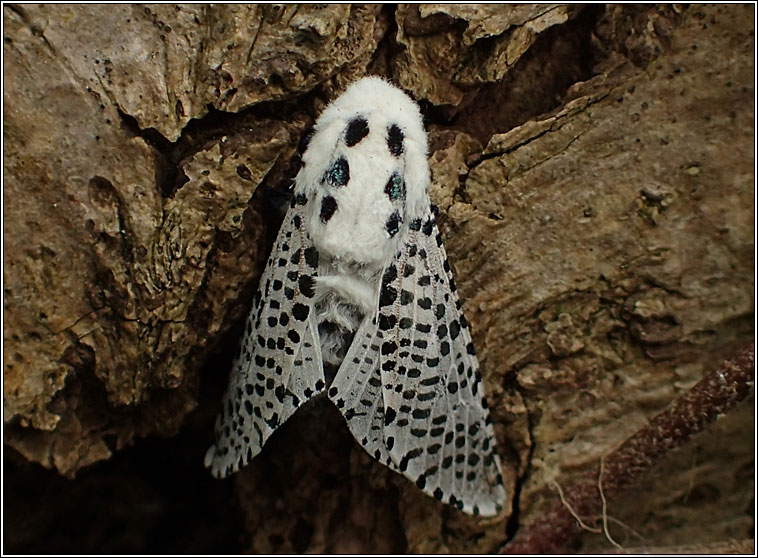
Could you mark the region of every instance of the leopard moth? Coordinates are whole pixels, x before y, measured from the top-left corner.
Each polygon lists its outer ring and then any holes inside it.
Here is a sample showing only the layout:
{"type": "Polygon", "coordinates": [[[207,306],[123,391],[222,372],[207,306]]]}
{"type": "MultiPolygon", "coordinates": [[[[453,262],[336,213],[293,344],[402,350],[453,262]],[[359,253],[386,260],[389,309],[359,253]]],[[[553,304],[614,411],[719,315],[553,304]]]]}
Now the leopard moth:
{"type": "Polygon", "coordinates": [[[473,515],[494,516],[502,509],[505,499],[500,464],[472,340],[461,307],[428,194],[430,180],[426,135],[418,106],[404,92],[379,77],[366,77],[350,85],[318,118],[302,157],[303,165],[295,179],[294,196],[261,279],[215,429],[215,444],[209,448],[204,461],[216,478],[238,471],[260,452],[272,433],[305,403],[323,392],[338,407],[355,439],[375,459],[412,480],[423,492],[473,515]]]}

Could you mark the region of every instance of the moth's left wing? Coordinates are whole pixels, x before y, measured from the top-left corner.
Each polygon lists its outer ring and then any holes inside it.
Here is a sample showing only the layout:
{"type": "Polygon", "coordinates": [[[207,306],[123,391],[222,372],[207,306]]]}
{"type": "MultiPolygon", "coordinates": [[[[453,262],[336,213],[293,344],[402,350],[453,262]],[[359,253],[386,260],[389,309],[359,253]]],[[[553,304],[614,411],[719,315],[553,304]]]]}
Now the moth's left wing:
{"type": "Polygon", "coordinates": [[[215,441],[206,454],[205,463],[215,477],[224,477],[246,465],[259,452],[278,426],[285,422],[302,404],[326,388],[316,321],[313,310],[314,279],[317,275],[318,254],[304,227],[304,207],[306,199],[296,195],[282,225],[256,294],[238,356],[234,363],[221,411],[216,422],[215,441]]]}

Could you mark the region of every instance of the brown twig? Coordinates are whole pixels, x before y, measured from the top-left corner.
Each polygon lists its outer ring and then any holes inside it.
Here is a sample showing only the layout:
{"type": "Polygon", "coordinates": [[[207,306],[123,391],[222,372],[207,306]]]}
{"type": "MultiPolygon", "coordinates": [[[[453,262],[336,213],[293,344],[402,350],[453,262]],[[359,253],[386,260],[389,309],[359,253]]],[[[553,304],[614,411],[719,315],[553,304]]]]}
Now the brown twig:
{"type": "MultiPolygon", "coordinates": [[[[604,458],[603,492],[606,499],[618,496],[670,450],[682,444],[730,409],[750,393],[754,380],[754,348],[752,342],[739,350],[734,357],[726,361],[715,371],[709,374],[665,409],[619,447],[604,458]]],[[[581,528],[570,509],[580,517],[595,517],[601,512],[602,503],[597,483],[600,470],[596,467],[564,491],[570,508],[558,500],[541,519],[521,529],[501,552],[509,554],[544,554],[564,551],[580,534],[581,528]]]]}

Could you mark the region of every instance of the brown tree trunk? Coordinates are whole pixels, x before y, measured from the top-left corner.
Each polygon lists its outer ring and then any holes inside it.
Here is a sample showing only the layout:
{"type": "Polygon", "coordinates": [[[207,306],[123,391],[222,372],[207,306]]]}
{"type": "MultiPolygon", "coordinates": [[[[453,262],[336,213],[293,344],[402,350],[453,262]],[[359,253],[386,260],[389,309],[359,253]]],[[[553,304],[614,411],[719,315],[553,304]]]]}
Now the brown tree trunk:
{"type": "MultiPolygon", "coordinates": [[[[4,9],[4,438],[6,450],[6,550],[13,552],[493,552],[560,502],[558,487],[569,487],[754,335],[754,5],[512,5],[5,5],[4,9]],[[481,362],[508,486],[513,496],[509,513],[494,521],[476,520],[422,495],[412,484],[373,461],[352,439],[339,414],[325,403],[296,414],[234,481],[213,481],[201,466],[245,314],[282,217],[277,208],[297,170],[297,143],[320,110],[350,82],[366,74],[383,75],[412,94],[423,106],[431,143],[432,200],[440,206],[440,226],[481,362]]],[[[627,547],[713,544],[753,534],[754,405],[752,395],[712,427],[668,455],[628,494],[608,501],[609,535],[627,547]]],[[[589,532],[565,548],[596,552],[615,548],[604,534],[589,532]]],[[[593,529],[598,517],[581,517],[593,529]]]]}

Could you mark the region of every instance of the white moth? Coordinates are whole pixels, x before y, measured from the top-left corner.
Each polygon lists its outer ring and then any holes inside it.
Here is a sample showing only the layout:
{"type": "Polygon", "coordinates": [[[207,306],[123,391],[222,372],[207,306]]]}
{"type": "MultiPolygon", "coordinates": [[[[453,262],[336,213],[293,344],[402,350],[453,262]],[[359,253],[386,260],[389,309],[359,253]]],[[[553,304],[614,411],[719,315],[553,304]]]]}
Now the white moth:
{"type": "Polygon", "coordinates": [[[294,197],[262,277],[216,427],[216,443],[207,451],[205,463],[218,478],[237,471],[259,453],[270,435],[302,405],[322,392],[339,408],[356,440],[377,460],[414,481],[421,490],[468,513],[492,516],[501,511],[505,498],[500,466],[475,353],[428,195],[430,179],[426,136],[419,108],[405,93],[378,77],[366,77],[354,83],[324,110],[316,123],[295,182],[294,197]]]}

